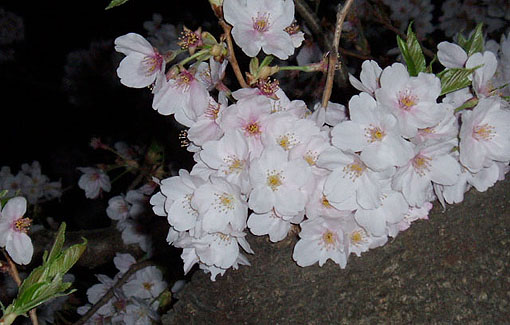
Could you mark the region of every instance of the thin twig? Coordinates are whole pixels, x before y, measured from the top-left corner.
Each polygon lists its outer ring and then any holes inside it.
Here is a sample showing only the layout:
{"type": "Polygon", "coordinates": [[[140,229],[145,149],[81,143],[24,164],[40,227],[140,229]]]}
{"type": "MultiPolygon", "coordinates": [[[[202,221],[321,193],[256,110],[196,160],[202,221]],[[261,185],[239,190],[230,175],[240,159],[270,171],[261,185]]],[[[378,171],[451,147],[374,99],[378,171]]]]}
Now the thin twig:
{"type": "Polygon", "coordinates": [[[322,105],[325,109],[331,96],[334,80],[335,71],[337,67],[338,59],[338,51],[342,28],[343,23],[352,4],[355,0],[347,0],[345,4],[341,10],[338,10],[337,15],[335,31],[334,35],[333,48],[329,55],[329,59],[327,75],[326,83],[325,88],[322,99],[322,105]]]}
{"type": "Polygon", "coordinates": [[[114,297],[115,291],[124,285],[134,273],[141,269],[142,269],[153,264],[153,262],[149,260],[146,260],[132,265],[127,272],[123,274],[121,278],[108,290],[102,298],[87,311],[87,313],[82,316],[78,321],[73,324],[76,325],[80,325],[84,324],[90,318],[104,305],[111,299],[114,297]]]}
{"type": "Polygon", "coordinates": [[[246,82],[240,69],[235,55],[233,41],[232,43],[231,30],[233,28],[222,19],[220,19],[219,22],[224,31],[225,36],[227,44],[229,55],[229,61],[233,68],[236,77],[239,83],[242,88],[247,88],[250,86],[246,82]]]}
{"type": "MultiPolygon", "coordinates": [[[[20,277],[15,264],[10,257],[4,250],[3,253],[6,259],[9,266],[9,273],[19,288],[21,286],[22,282],[21,277],[20,277]]],[[[39,325],[38,321],[36,309],[35,308],[31,310],[30,309],[29,314],[30,318],[33,325],[39,325]]]]}

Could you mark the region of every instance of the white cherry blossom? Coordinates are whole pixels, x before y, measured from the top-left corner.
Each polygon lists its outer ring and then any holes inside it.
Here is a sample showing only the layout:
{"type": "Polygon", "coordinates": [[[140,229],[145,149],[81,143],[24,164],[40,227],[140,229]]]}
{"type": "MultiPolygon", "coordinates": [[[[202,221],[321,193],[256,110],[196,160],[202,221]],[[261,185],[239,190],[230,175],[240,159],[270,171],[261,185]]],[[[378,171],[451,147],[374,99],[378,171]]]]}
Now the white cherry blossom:
{"type": "Polygon", "coordinates": [[[342,268],[345,268],[348,256],[348,251],[344,236],[343,225],[341,219],[322,217],[316,217],[318,218],[307,220],[301,223],[301,231],[299,234],[300,239],[295,245],[293,253],[293,258],[299,266],[303,267],[312,265],[319,261],[319,266],[323,266],[328,259],[332,260],[342,268]]]}
{"type": "Polygon", "coordinates": [[[272,54],[279,58],[284,60],[294,53],[294,44],[290,35],[284,30],[293,23],[294,17],[294,3],[290,0],[225,0],[223,4],[223,9],[225,20],[233,26],[232,35],[236,44],[240,46],[245,54],[251,57],[255,57],[259,53],[261,49],[267,54],[272,54]]]}
{"type": "Polygon", "coordinates": [[[33,245],[31,239],[28,235],[27,232],[31,223],[31,219],[23,217],[27,209],[27,200],[23,197],[14,197],[7,202],[2,208],[0,215],[0,247],[4,247],[9,255],[15,263],[25,265],[30,263],[33,253],[33,245]]]}
{"type": "Polygon", "coordinates": [[[157,79],[165,78],[164,74],[165,70],[165,58],[142,36],[135,33],[129,33],[115,39],[115,50],[127,56],[121,61],[117,71],[119,77],[122,84],[129,87],[140,88],[146,87],[154,83],[157,79]]]}

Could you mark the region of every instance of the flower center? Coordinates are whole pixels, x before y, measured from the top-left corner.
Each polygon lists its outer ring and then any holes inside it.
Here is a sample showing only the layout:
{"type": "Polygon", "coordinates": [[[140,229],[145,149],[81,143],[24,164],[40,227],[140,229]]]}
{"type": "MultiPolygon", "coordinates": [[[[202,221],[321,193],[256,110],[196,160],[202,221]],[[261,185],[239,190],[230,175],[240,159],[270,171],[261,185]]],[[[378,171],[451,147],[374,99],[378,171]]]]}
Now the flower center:
{"type": "Polygon", "coordinates": [[[344,173],[351,179],[354,181],[361,176],[362,176],[367,167],[366,166],[361,160],[357,159],[355,159],[355,161],[348,165],[343,168],[344,173]]]}
{"type": "Polygon", "coordinates": [[[478,140],[483,140],[488,141],[493,139],[495,135],[495,128],[492,126],[486,123],[486,124],[476,126],[473,130],[473,137],[478,140]]]}
{"type": "Polygon", "coordinates": [[[27,233],[31,224],[32,220],[28,218],[19,218],[14,221],[13,220],[12,228],[14,231],[19,232],[27,233]]]}
{"type": "Polygon", "coordinates": [[[146,74],[146,76],[149,76],[161,70],[162,68],[163,60],[163,56],[156,52],[152,55],[148,56],[146,56],[142,62],[145,68],[146,74]]]}
{"type": "Polygon", "coordinates": [[[353,245],[358,246],[366,242],[366,235],[364,231],[365,230],[359,229],[354,231],[353,231],[350,236],[350,240],[353,245]]]}
{"type": "Polygon", "coordinates": [[[267,176],[267,185],[274,191],[278,190],[278,187],[283,184],[283,181],[284,177],[282,176],[280,171],[272,170],[273,171],[268,171],[267,176]]]}
{"type": "Polygon", "coordinates": [[[277,144],[281,146],[284,150],[288,151],[289,150],[298,142],[294,136],[294,135],[290,133],[285,133],[287,134],[282,135],[277,138],[277,144]]]}
{"type": "Polygon", "coordinates": [[[145,282],[143,284],[144,289],[148,291],[150,291],[154,284],[155,283],[145,282]]]}
{"type": "Polygon", "coordinates": [[[178,76],[176,80],[177,87],[182,89],[184,91],[188,91],[189,88],[191,83],[194,79],[194,76],[189,72],[185,70],[183,70],[178,76]]]}
{"type": "Polygon", "coordinates": [[[368,139],[369,142],[372,143],[377,141],[381,141],[384,137],[386,135],[385,131],[378,127],[371,126],[370,128],[366,128],[365,131],[366,132],[365,135],[368,139]]]}
{"type": "Polygon", "coordinates": [[[256,18],[252,18],[253,24],[253,29],[261,33],[265,32],[269,29],[270,25],[269,19],[270,15],[270,13],[265,13],[261,14],[259,11],[256,18]]]}
{"type": "Polygon", "coordinates": [[[271,80],[272,79],[268,77],[268,78],[261,80],[258,81],[257,86],[261,94],[267,97],[277,100],[280,99],[276,96],[276,92],[280,89],[279,85],[279,81],[275,79],[271,80]]]}
{"type": "Polygon", "coordinates": [[[235,156],[228,156],[224,158],[224,160],[228,167],[226,168],[228,169],[223,172],[227,175],[234,173],[239,174],[244,168],[245,164],[244,160],[239,159],[235,156]]]}
{"type": "Polygon", "coordinates": [[[200,45],[201,43],[201,39],[200,34],[189,29],[185,27],[184,30],[179,38],[179,42],[177,43],[182,49],[186,49],[196,47],[200,45]]]}
{"type": "Polygon", "coordinates": [[[335,234],[329,230],[328,230],[323,234],[322,238],[323,242],[327,248],[330,248],[331,246],[335,246],[336,242],[337,242],[337,238],[336,234],[335,234]]]}
{"type": "Polygon", "coordinates": [[[205,113],[207,118],[214,121],[218,118],[218,116],[221,106],[219,103],[209,102],[208,108],[207,108],[205,113]]]}
{"type": "Polygon", "coordinates": [[[398,104],[400,109],[407,111],[409,111],[417,104],[418,98],[417,96],[411,93],[409,89],[404,90],[406,91],[400,91],[398,97],[398,104]]]}
{"type": "Polygon", "coordinates": [[[306,153],[303,157],[306,162],[311,166],[317,165],[316,164],[317,158],[317,154],[315,153],[310,150],[306,152],[306,153]]]}
{"type": "Polygon", "coordinates": [[[332,206],[329,201],[324,194],[322,196],[321,203],[323,207],[328,208],[326,209],[332,208],[332,206]]]}
{"type": "Polygon", "coordinates": [[[228,212],[229,210],[233,210],[234,208],[235,199],[234,199],[233,195],[226,193],[220,193],[222,194],[214,193],[217,198],[217,203],[216,209],[220,211],[221,212],[228,212]]]}
{"type": "Polygon", "coordinates": [[[260,126],[259,126],[258,122],[255,121],[248,124],[244,127],[245,133],[249,136],[256,136],[261,134],[260,126]]]}
{"type": "Polygon", "coordinates": [[[413,158],[412,163],[413,166],[415,170],[420,176],[424,176],[430,169],[431,165],[431,163],[430,163],[432,159],[423,155],[419,154],[413,158]]]}

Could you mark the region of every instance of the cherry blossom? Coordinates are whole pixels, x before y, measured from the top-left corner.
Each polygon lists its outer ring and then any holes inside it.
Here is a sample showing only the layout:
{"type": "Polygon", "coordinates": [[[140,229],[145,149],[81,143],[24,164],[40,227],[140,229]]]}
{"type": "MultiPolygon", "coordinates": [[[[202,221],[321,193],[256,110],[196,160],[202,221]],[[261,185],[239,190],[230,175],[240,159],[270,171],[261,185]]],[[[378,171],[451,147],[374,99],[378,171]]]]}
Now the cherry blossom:
{"type": "Polygon", "coordinates": [[[78,182],[78,186],[85,191],[85,196],[90,199],[96,199],[102,191],[109,192],[111,189],[111,185],[109,177],[104,171],[98,168],[90,167],[80,167],[77,169],[83,173],[78,182]]]}
{"type": "Polygon", "coordinates": [[[265,213],[274,208],[279,215],[296,215],[305,208],[306,200],[305,192],[301,190],[311,176],[310,166],[303,159],[288,160],[288,153],[280,146],[273,145],[265,149],[260,158],[253,160],[250,167],[250,180],[254,189],[250,194],[248,203],[250,208],[257,213],[265,213]]]}
{"type": "Polygon", "coordinates": [[[460,132],[460,162],[472,172],[477,172],[483,168],[491,165],[493,160],[498,161],[506,161],[510,160],[510,112],[502,107],[500,99],[492,97],[490,98],[480,99],[478,105],[471,111],[466,111],[462,113],[462,124],[460,132]]]}
{"type": "Polygon", "coordinates": [[[267,54],[272,54],[279,58],[284,60],[294,53],[294,44],[291,35],[284,30],[293,23],[294,17],[294,3],[290,0],[225,0],[223,4],[223,8],[225,20],[233,26],[232,33],[234,40],[242,49],[245,54],[251,57],[255,57],[259,53],[261,49],[267,54]]]}
{"type": "Polygon", "coordinates": [[[406,67],[400,63],[396,63],[384,69],[381,75],[380,80],[381,87],[375,91],[375,95],[378,102],[383,106],[387,107],[393,115],[397,118],[399,126],[404,137],[409,138],[414,137],[419,129],[425,128],[433,126],[443,119],[446,110],[439,104],[436,101],[441,92],[441,84],[439,78],[432,74],[425,73],[421,73],[416,77],[410,77],[406,67]]]}
{"type": "Polygon", "coordinates": [[[7,202],[2,208],[0,215],[0,247],[4,247],[9,255],[15,263],[25,265],[30,263],[33,253],[33,245],[31,240],[27,233],[31,223],[31,219],[27,218],[23,218],[27,208],[27,200],[23,197],[14,197],[7,202]]]}
{"type": "Polygon", "coordinates": [[[318,217],[318,218],[307,220],[301,223],[301,232],[299,233],[300,239],[296,244],[294,248],[293,257],[297,264],[304,267],[319,262],[320,267],[329,259],[340,265],[341,268],[345,268],[347,262],[348,252],[346,245],[342,224],[342,220],[334,218],[318,217]]]}
{"type": "Polygon", "coordinates": [[[158,79],[164,78],[165,66],[165,58],[142,36],[135,33],[129,33],[115,39],[115,50],[127,56],[121,61],[117,71],[119,77],[122,84],[129,87],[140,88],[146,87],[154,83],[158,79]]]}

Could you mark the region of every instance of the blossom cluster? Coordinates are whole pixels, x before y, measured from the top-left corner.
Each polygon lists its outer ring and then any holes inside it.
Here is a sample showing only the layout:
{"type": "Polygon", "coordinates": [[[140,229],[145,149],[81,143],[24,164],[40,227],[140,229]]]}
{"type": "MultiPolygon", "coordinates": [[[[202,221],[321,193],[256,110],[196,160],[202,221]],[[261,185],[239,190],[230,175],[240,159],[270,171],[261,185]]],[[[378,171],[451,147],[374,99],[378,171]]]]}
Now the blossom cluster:
{"type": "MultiPolygon", "coordinates": [[[[344,268],[350,255],[357,255],[384,244],[417,219],[425,219],[436,198],[444,205],[462,201],[464,193],[472,187],[483,192],[506,174],[510,158],[510,107],[502,96],[508,92],[509,41],[505,37],[491,50],[467,51],[459,44],[444,42],[438,45],[438,57],[446,72],[457,71],[469,72],[467,84],[455,91],[446,91],[440,75],[425,71],[414,73],[400,62],[382,68],[374,61],[363,62],[359,79],[351,75],[350,83],[361,92],[350,99],[347,106],[331,102],[325,107],[318,103],[312,109],[303,101],[290,99],[276,81],[269,78],[260,78],[249,87],[229,92],[222,81],[228,61],[221,54],[224,43],[206,44],[197,33],[189,34],[187,46],[195,44],[203,57],[186,69],[182,63],[167,69],[168,56],[161,53],[140,35],[131,33],[115,39],[116,50],[126,55],[117,71],[121,84],[137,88],[152,86],[153,98],[152,107],[162,115],[171,116],[187,128],[188,150],[194,153],[195,164],[190,171],[180,170],[178,175],[160,180],[160,190],[149,200],[156,214],[167,218],[170,228],[167,239],[169,243],[182,249],[185,273],[197,264],[214,279],[228,269],[250,264],[246,254],[254,253],[245,237],[248,231],[256,235],[268,235],[272,242],[283,240],[294,226],[301,230],[292,256],[299,266],[323,265],[329,258],[344,268]]],[[[247,56],[254,57],[262,52],[285,60],[301,42],[294,43],[288,28],[293,21],[293,2],[289,0],[269,1],[249,1],[225,0],[223,6],[226,21],[233,25],[232,37],[247,56]]]]}
{"type": "Polygon", "coordinates": [[[16,173],[12,173],[10,167],[6,166],[1,167],[0,172],[0,190],[8,190],[7,197],[13,197],[19,195],[25,196],[30,204],[35,204],[39,202],[60,198],[62,194],[62,186],[60,181],[50,181],[49,176],[42,174],[40,163],[37,161],[33,161],[32,164],[25,163],[21,165],[21,169],[16,173]]]}
{"type": "MultiPolygon", "coordinates": [[[[149,324],[153,321],[159,321],[159,315],[157,311],[159,305],[159,296],[164,292],[167,287],[167,283],[163,280],[163,273],[155,266],[148,266],[137,271],[129,278],[125,284],[114,290],[114,296],[87,320],[87,324],[101,324],[105,323],[120,324],[149,324]]],[[[115,266],[119,272],[115,275],[113,279],[103,274],[97,274],[96,276],[99,282],[90,287],[87,291],[88,303],[78,308],[78,313],[83,315],[96,303],[102,298],[129,269],[136,261],[134,257],[129,254],[117,253],[113,260],[115,266]]]]}

